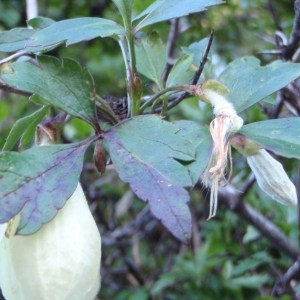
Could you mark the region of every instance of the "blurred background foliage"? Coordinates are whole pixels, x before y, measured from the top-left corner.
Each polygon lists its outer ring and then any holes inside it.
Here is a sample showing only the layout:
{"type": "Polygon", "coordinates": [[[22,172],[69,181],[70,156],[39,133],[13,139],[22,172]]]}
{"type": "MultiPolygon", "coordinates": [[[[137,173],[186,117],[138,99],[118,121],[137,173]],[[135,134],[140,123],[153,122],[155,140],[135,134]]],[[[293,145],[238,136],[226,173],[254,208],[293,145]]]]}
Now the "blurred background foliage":
{"type": "MultiPolygon", "coordinates": [[[[271,295],[277,278],[284,274],[293,262],[292,258],[276,247],[265,238],[264,234],[222,204],[215,218],[206,222],[208,210],[207,191],[197,187],[191,191],[191,201],[190,206],[194,221],[193,244],[189,246],[182,245],[171,236],[149,212],[146,206],[133,195],[126,184],[122,183],[110,166],[101,178],[92,165],[92,151],[88,154],[81,179],[92,210],[102,235],[103,244],[102,273],[102,286],[99,299],[129,300],[158,299],[174,300],[181,299],[251,299],[270,300],[276,297],[271,295]]],[[[264,64],[278,58],[263,52],[275,48],[274,41],[277,28],[271,11],[274,9],[282,30],[288,36],[292,29],[294,17],[293,0],[270,1],[264,0],[228,0],[223,5],[212,7],[206,12],[188,17],[180,20],[181,32],[176,43],[175,58],[180,55],[182,48],[209,36],[212,29],[215,35],[209,65],[205,72],[206,77],[215,78],[229,62],[236,58],[247,55],[256,55],[264,64]]],[[[121,54],[117,44],[113,39],[98,39],[66,48],[63,46],[48,53],[60,57],[69,57],[77,60],[92,73],[97,91],[101,95],[121,97],[126,96],[125,72],[121,54]]],[[[86,16],[93,16],[109,18],[122,22],[114,6],[110,0],[50,0],[39,2],[39,15],[57,20],[86,16]]],[[[256,183],[246,195],[245,201],[279,227],[296,247],[299,243],[298,215],[295,207],[284,207],[274,202],[259,190],[256,183]]],[[[14,122],[38,108],[22,96],[0,92],[0,147],[4,145],[5,138],[14,122]]],[[[26,9],[24,0],[1,0],[0,5],[0,31],[26,26],[26,9]]],[[[186,119],[209,123],[211,116],[211,109],[202,104],[199,108],[197,99],[189,98],[169,112],[169,119],[186,119]]],[[[64,127],[64,137],[66,141],[74,141],[83,139],[91,134],[91,127],[79,120],[73,119],[64,127]]],[[[233,182],[237,188],[248,178],[250,171],[242,157],[234,153],[235,174],[233,182]]],[[[243,114],[247,123],[268,118],[267,112],[272,106],[269,101],[251,108],[243,114]]],[[[300,299],[300,285],[294,279],[277,299],[300,299]]],[[[170,23],[162,23],[146,29],[145,33],[157,31],[163,40],[167,44],[170,27],[170,23]]],[[[298,181],[298,162],[294,160],[282,160],[293,181],[298,181]]],[[[154,1],[152,0],[135,0],[134,7],[136,14],[154,1]]],[[[147,81],[144,81],[144,95],[148,92],[147,81]]]]}

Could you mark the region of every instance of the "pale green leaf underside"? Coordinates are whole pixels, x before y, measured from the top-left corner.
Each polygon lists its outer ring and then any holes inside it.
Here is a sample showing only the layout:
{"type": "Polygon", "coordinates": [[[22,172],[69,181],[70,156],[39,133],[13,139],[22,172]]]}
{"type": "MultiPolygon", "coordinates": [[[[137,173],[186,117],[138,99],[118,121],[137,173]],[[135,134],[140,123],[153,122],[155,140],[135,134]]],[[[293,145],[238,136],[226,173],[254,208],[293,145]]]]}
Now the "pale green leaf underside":
{"type": "Polygon", "coordinates": [[[210,6],[221,4],[223,3],[223,1],[217,0],[183,0],[179,1],[169,0],[157,0],[145,10],[133,19],[137,23],[134,30],[138,31],[143,28],[150,25],[163,21],[181,17],[194,13],[200,12],[207,9],[210,6]]]}
{"type": "MultiPolygon", "coordinates": [[[[93,17],[86,17],[82,18],[77,18],[64,20],[52,23],[45,24],[46,27],[40,30],[32,30],[24,28],[10,30],[0,33],[0,51],[5,52],[9,52],[21,50],[27,53],[31,53],[44,52],[52,49],[65,42],[67,46],[84,41],[86,41],[100,37],[109,37],[117,35],[121,35],[125,33],[124,28],[114,21],[106,19],[93,17]]],[[[42,26],[37,20],[32,20],[33,24],[38,23],[37,25],[42,26]]]]}
{"type": "Polygon", "coordinates": [[[257,122],[253,123],[243,126],[239,132],[240,133],[248,137],[252,140],[263,146],[265,148],[279,155],[291,158],[296,158],[300,159],[300,118],[298,117],[296,118],[286,118],[271,120],[257,122]]]}
{"type": "Polygon", "coordinates": [[[25,28],[16,28],[8,31],[0,32],[0,52],[14,52],[19,50],[24,49],[27,41],[35,32],[36,31],[31,29],[25,28]]]}
{"type": "Polygon", "coordinates": [[[172,68],[167,79],[166,86],[167,87],[191,83],[190,82],[194,76],[194,72],[191,67],[192,65],[193,60],[193,56],[192,54],[190,55],[185,55],[178,59],[172,68]]]}
{"type": "Polygon", "coordinates": [[[229,94],[225,95],[231,103],[232,102],[238,113],[246,109],[273,93],[286,86],[286,85],[300,76],[300,64],[280,61],[275,61],[265,66],[261,66],[259,60],[254,57],[245,57],[237,59],[228,65],[219,77],[218,80],[222,83],[229,89],[229,94]]]}
{"type": "Polygon", "coordinates": [[[137,64],[137,68],[139,72],[154,82],[161,90],[163,87],[162,78],[163,74],[167,61],[167,51],[161,40],[157,34],[153,33],[152,35],[139,41],[136,48],[137,64]]]}

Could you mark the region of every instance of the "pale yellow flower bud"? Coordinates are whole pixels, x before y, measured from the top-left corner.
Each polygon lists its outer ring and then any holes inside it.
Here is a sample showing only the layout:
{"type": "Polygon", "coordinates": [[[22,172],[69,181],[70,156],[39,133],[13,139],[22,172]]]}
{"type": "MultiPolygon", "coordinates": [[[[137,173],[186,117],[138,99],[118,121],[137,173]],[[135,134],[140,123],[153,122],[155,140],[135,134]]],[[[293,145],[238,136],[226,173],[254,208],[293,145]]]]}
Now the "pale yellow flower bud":
{"type": "Polygon", "coordinates": [[[0,283],[2,291],[6,300],[93,300],[96,296],[100,287],[101,238],[98,229],[88,206],[80,184],[78,184],[77,188],[65,205],[58,213],[53,220],[46,224],[37,232],[31,235],[25,236],[14,235],[19,221],[19,216],[12,219],[6,229],[6,235],[0,241],[0,283]]]}
{"type": "Polygon", "coordinates": [[[296,188],[287,175],[281,164],[276,160],[264,149],[260,149],[254,154],[247,157],[247,161],[253,172],[256,178],[258,184],[261,189],[275,200],[283,204],[288,205],[297,205],[297,197],[296,188]]]}

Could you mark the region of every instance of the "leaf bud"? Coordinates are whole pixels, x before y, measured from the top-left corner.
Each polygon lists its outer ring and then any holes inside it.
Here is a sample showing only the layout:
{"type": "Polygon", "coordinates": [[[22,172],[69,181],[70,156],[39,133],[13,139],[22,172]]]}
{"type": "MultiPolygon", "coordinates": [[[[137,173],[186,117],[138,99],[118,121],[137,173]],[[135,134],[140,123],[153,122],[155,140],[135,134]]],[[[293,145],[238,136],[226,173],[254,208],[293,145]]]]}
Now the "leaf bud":
{"type": "Polygon", "coordinates": [[[103,147],[103,141],[101,140],[99,140],[96,145],[94,151],[94,156],[93,154],[94,159],[94,163],[97,170],[101,175],[105,172],[106,166],[106,155],[105,151],[103,147]]]}

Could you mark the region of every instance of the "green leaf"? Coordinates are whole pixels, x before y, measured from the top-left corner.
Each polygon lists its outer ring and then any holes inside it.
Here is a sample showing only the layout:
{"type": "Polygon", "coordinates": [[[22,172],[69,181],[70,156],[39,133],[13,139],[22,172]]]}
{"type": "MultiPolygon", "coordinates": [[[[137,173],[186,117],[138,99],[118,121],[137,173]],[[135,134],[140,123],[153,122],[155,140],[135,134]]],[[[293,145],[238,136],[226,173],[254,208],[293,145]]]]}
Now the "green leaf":
{"type": "Polygon", "coordinates": [[[138,22],[134,29],[138,31],[143,28],[150,25],[163,21],[171,19],[176,18],[182,17],[190,14],[200,12],[204,10],[208,7],[214,5],[222,4],[224,2],[220,0],[183,0],[179,1],[169,0],[157,0],[152,4],[145,10],[133,19],[138,22]]]}
{"type": "Polygon", "coordinates": [[[298,63],[275,61],[268,65],[264,66],[260,66],[260,62],[257,58],[251,57],[246,57],[244,58],[237,59],[230,64],[228,66],[222,73],[218,79],[222,83],[228,88],[230,92],[227,96],[228,100],[232,102],[237,111],[240,112],[246,109],[266,97],[287,85],[287,84],[296,79],[300,76],[300,64],[298,63]]]}
{"type": "Polygon", "coordinates": [[[111,37],[109,36],[124,34],[124,28],[115,22],[111,20],[101,18],[91,17],[87,17],[83,18],[78,18],[65,20],[54,23],[54,24],[39,31],[32,36],[28,42],[27,48],[31,49],[35,52],[39,49],[38,51],[44,50],[44,47],[52,46],[52,45],[57,43],[66,42],[66,46],[68,46],[76,43],[93,39],[97,37],[111,37]]]}
{"type": "Polygon", "coordinates": [[[119,124],[107,131],[104,135],[104,137],[108,144],[110,156],[119,175],[122,180],[129,183],[133,191],[143,200],[148,202],[152,212],[170,231],[175,236],[182,241],[187,243],[191,235],[191,218],[187,203],[189,199],[189,195],[183,186],[192,185],[192,179],[187,168],[181,162],[189,163],[195,159],[195,150],[192,143],[185,139],[182,134],[180,128],[171,123],[162,120],[160,117],[151,115],[136,117],[119,124]]]}
{"type": "Polygon", "coordinates": [[[207,126],[202,126],[196,122],[190,121],[181,120],[174,123],[179,129],[181,135],[185,138],[191,143],[192,143],[195,148],[195,159],[191,162],[185,165],[188,169],[188,171],[192,180],[192,187],[198,182],[199,178],[205,170],[207,166],[212,148],[212,139],[209,130],[207,126]]]}
{"type": "MultiPolygon", "coordinates": [[[[35,131],[36,126],[42,121],[49,112],[49,106],[45,106],[29,115],[17,120],[11,129],[2,150],[5,151],[9,151],[13,149],[18,140],[24,136],[27,136],[27,139],[31,139],[34,137],[35,131]]],[[[26,140],[21,143],[23,145],[27,144],[27,140],[26,140]]]]}
{"type": "Polygon", "coordinates": [[[165,289],[169,287],[174,285],[178,279],[171,273],[164,273],[166,274],[162,274],[158,280],[154,283],[151,289],[151,295],[154,296],[161,294],[163,291],[165,289]]]}
{"type": "Polygon", "coordinates": [[[132,14],[133,0],[113,0],[114,3],[118,9],[123,19],[124,23],[125,26],[130,25],[131,25],[131,18],[132,14]]]}
{"type": "Polygon", "coordinates": [[[36,94],[51,104],[74,116],[78,117],[90,123],[95,127],[97,126],[97,120],[95,111],[94,94],[94,83],[92,78],[88,71],[81,68],[81,66],[75,61],[68,59],[59,60],[49,56],[40,56],[36,64],[29,61],[16,62],[11,64],[9,68],[7,68],[0,73],[0,77],[9,85],[21,90],[36,94]]]}
{"type": "Polygon", "coordinates": [[[167,52],[166,48],[163,44],[157,33],[152,33],[151,35],[139,41],[136,48],[137,68],[139,72],[154,82],[155,82],[159,89],[163,88],[162,76],[167,62],[167,52]]]}
{"type": "Polygon", "coordinates": [[[238,277],[230,279],[229,281],[232,287],[234,286],[237,287],[244,287],[249,288],[256,289],[260,287],[264,284],[268,282],[270,280],[270,276],[268,275],[252,275],[254,274],[251,275],[238,277]]]}
{"type": "Polygon", "coordinates": [[[77,18],[59,21],[52,24],[42,29],[27,37],[26,43],[20,44],[19,48],[14,47],[14,51],[22,49],[28,53],[44,52],[52,49],[65,42],[67,46],[80,42],[90,40],[99,37],[110,37],[116,35],[120,35],[125,33],[124,28],[115,22],[111,20],[93,17],[87,17],[83,18],[77,18]]]}
{"type": "Polygon", "coordinates": [[[8,222],[13,217],[20,212],[21,220],[18,229],[18,234],[25,235],[31,234],[35,232],[45,223],[49,222],[64,205],[66,201],[72,194],[77,186],[82,168],[84,154],[89,144],[90,143],[80,143],[76,144],[58,145],[35,147],[31,148],[20,153],[14,152],[0,152],[0,223],[8,222]]]}
{"type": "Polygon", "coordinates": [[[232,276],[239,276],[246,273],[246,272],[250,272],[254,270],[261,265],[270,263],[270,259],[266,253],[264,252],[259,253],[259,252],[246,258],[238,262],[238,263],[237,267],[236,265],[232,273],[232,276]]]}
{"type": "MultiPolygon", "coordinates": [[[[187,47],[182,47],[182,50],[184,54],[194,55],[193,56],[193,64],[197,66],[199,66],[205,52],[206,48],[208,44],[209,38],[205,38],[197,42],[195,42],[191,44],[187,47]]],[[[209,54],[208,57],[211,57],[211,54],[209,54]]]]}
{"type": "Polygon", "coordinates": [[[35,32],[36,31],[31,29],[25,28],[16,28],[11,30],[7,31],[0,32],[0,52],[14,52],[25,48],[27,41],[35,32]]]}
{"type": "Polygon", "coordinates": [[[178,60],[172,68],[167,79],[166,86],[167,87],[169,87],[188,83],[191,81],[194,76],[194,70],[192,70],[193,55],[185,55],[178,60]]]}
{"type": "Polygon", "coordinates": [[[296,158],[300,159],[300,118],[298,117],[296,118],[286,118],[263,121],[252,123],[244,126],[240,129],[239,133],[243,134],[264,147],[265,148],[279,155],[291,158],[296,158]]]}

